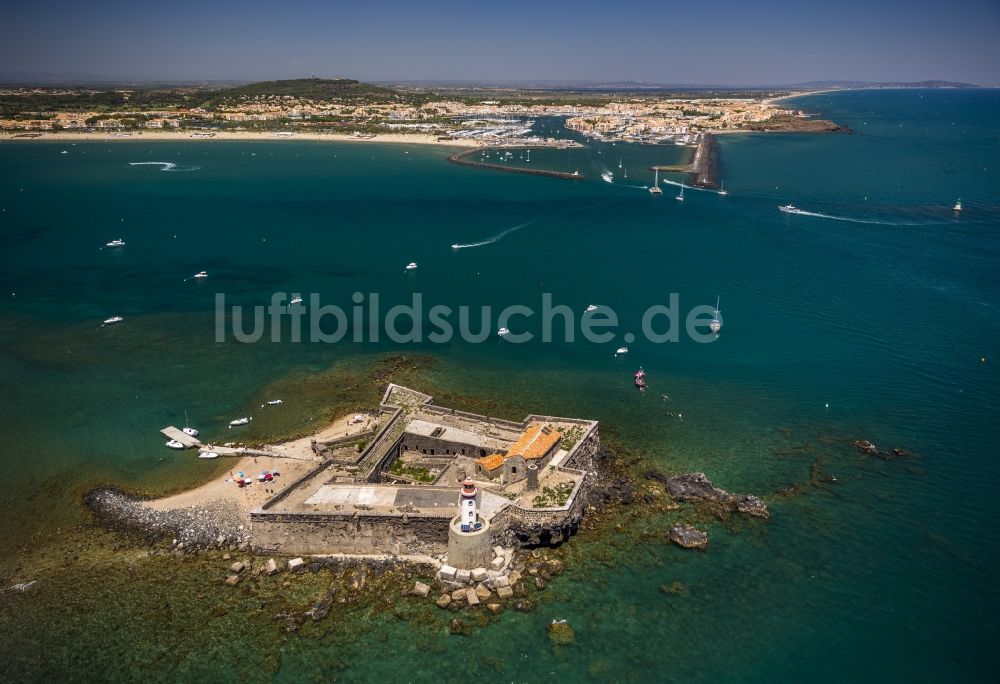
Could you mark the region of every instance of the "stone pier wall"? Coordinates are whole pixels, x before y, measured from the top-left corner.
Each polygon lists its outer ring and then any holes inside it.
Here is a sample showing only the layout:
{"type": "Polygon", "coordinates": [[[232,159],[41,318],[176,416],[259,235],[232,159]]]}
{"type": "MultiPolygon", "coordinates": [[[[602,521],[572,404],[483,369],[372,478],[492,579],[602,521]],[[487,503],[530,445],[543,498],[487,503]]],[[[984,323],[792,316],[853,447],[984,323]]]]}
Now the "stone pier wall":
{"type": "Polygon", "coordinates": [[[446,553],[448,546],[448,519],[370,515],[318,515],[256,513],[251,516],[252,544],[256,552],[309,555],[338,553],[359,554],[427,554],[446,553]]]}

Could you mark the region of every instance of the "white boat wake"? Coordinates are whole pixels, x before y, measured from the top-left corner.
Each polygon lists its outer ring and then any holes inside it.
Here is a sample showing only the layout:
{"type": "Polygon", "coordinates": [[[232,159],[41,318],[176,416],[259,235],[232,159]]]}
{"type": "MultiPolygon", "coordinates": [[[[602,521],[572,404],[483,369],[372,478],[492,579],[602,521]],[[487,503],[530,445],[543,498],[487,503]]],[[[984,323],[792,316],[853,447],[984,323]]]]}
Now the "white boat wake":
{"type": "Polygon", "coordinates": [[[170,162],[152,161],[148,161],[146,162],[130,162],[129,166],[154,165],[161,166],[161,171],[171,171],[180,172],[201,170],[201,167],[193,165],[181,166],[175,163],[170,162]]]}
{"type": "Polygon", "coordinates": [[[462,249],[479,247],[495,243],[502,239],[507,235],[525,227],[532,225],[543,219],[538,219],[526,222],[507,229],[485,240],[475,243],[453,244],[452,249],[462,249]]]}
{"type": "Polygon", "coordinates": [[[793,215],[807,216],[832,220],[865,224],[893,226],[915,226],[923,224],[909,222],[897,222],[868,219],[863,219],[830,215],[822,213],[809,211],[800,209],[794,212],[793,215]]]}

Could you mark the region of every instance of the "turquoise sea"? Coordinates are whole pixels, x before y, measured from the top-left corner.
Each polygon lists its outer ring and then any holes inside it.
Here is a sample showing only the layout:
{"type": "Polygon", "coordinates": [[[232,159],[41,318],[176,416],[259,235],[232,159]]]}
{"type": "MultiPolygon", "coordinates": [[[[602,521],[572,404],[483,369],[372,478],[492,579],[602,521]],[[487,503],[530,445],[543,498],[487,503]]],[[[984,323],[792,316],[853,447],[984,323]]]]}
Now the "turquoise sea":
{"type": "MultiPolygon", "coordinates": [[[[402,681],[775,681],[992,681],[998,677],[996,459],[1000,343],[1000,91],[886,90],[817,95],[796,105],[854,129],[855,135],[726,135],[719,140],[727,196],[688,189],[681,204],[672,185],[658,199],[639,187],[652,181],[649,165],[682,162],[681,148],[605,144],[532,154],[530,163],[587,176],[578,182],[471,169],[445,163],[452,150],[417,146],[296,142],[0,142],[0,465],[0,583],[39,581],[30,592],[0,594],[3,680],[402,681]],[[222,437],[231,418],[253,413],[252,438],[307,431],[350,400],[353,383],[386,353],[433,357],[414,378],[445,398],[518,416],[529,411],[599,419],[605,436],[666,472],[702,471],[725,490],[761,494],[772,508],[772,522],[709,523],[710,550],[687,553],[663,541],[672,516],[615,511],[602,531],[584,531],[563,548],[568,571],[544,592],[532,614],[509,612],[464,636],[448,634],[449,612],[416,613],[397,594],[335,608],[328,620],[287,634],[262,597],[218,587],[217,569],[153,558],[96,530],[80,501],[87,488],[109,482],[140,491],[164,491],[199,482],[220,467],[165,449],[158,428],[189,418],[206,436],[222,437]],[[215,293],[232,305],[266,305],[275,291],[313,294],[349,310],[353,293],[378,293],[382,312],[419,292],[428,307],[527,305],[540,312],[544,292],[579,315],[591,303],[612,307],[621,322],[611,342],[433,342],[308,343],[270,342],[215,342],[215,293]],[[642,312],[677,293],[681,314],[720,298],[725,327],[715,343],[654,343],[641,338],[642,312]],[[911,457],[883,462],[850,446],[856,438],[910,451],[911,457]],[[553,618],[567,619],[577,632],[572,646],[552,645],[544,628],[553,618]],[[636,393],[630,375],[640,365],[647,369],[650,392],[636,393]],[[625,359],[613,356],[626,331],[638,335],[625,359]],[[279,391],[286,404],[270,413],[256,407],[279,391]],[[776,207],[789,202],[815,215],[784,215],[776,207]],[[126,317],[121,325],[100,327],[112,314],[126,317]],[[120,236],[126,248],[99,249],[120,236]],[[205,269],[205,282],[184,280],[205,269]]],[[[539,313],[509,327],[538,332],[539,313]]],[[[309,584],[295,600],[310,605],[309,584]]]]}

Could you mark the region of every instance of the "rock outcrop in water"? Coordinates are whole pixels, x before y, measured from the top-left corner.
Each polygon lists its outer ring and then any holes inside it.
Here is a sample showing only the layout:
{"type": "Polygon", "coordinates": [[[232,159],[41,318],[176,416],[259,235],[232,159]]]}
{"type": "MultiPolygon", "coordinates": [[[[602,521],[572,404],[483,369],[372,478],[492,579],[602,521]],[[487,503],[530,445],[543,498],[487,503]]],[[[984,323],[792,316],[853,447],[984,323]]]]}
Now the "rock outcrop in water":
{"type": "Polygon", "coordinates": [[[717,517],[724,512],[737,512],[764,520],[770,520],[770,514],[765,502],[761,498],[751,494],[732,494],[714,486],[704,473],[693,473],[670,476],[655,470],[646,471],[646,478],[657,481],[664,485],[670,497],[677,501],[706,501],[716,507],[717,517]]]}
{"type": "Polygon", "coordinates": [[[705,532],[685,524],[676,524],[668,531],[668,540],[686,549],[690,549],[705,550],[708,545],[708,536],[705,532]]]}

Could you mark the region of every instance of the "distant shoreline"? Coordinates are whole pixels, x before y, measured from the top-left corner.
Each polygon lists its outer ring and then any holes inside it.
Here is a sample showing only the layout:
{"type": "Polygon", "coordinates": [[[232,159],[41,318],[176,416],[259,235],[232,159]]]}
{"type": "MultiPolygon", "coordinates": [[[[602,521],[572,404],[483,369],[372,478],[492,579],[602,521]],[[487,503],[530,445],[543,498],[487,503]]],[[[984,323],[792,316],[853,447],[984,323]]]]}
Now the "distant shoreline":
{"type": "Polygon", "coordinates": [[[292,136],[278,136],[275,132],[227,131],[216,131],[212,137],[192,137],[191,131],[178,131],[145,130],[133,132],[130,136],[120,137],[114,133],[70,131],[51,132],[47,131],[36,137],[14,137],[22,133],[0,133],[0,142],[65,141],[118,142],[145,142],[184,141],[201,142],[224,141],[260,141],[264,140],[283,141],[294,141],[298,140],[330,142],[382,143],[424,145],[468,148],[471,143],[467,140],[440,140],[437,136],[428,134],[377,134],[370,138],[362,138],[347,134],[302,132],[295,131],[292,136]]]}

